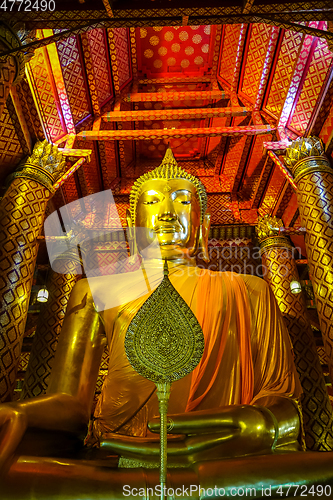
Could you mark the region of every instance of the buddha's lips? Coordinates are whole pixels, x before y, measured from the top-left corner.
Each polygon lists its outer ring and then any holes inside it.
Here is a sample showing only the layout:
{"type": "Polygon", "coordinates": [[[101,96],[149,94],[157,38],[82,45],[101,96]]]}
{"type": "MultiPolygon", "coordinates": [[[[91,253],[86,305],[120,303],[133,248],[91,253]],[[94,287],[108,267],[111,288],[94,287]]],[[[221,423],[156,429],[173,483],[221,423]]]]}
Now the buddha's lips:
{"type": "Polygon", "coordinates": [[[182,228],[180,224],[178,223],[174,223],[176,224],[163,224],[155,225],[153,229],[154,232],[157,233],[177,233],[182,232],[182,228]]]}

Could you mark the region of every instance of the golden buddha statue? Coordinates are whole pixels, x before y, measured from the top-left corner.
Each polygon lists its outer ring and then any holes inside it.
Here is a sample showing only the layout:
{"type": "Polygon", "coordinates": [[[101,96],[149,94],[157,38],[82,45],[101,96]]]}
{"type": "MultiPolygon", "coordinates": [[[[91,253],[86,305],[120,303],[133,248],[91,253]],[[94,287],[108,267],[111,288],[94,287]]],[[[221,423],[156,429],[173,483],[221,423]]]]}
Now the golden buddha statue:
{"type": "Polygon", "coordinates": [[[159,462],[159,419],[155,384],[136,373],[125,356],[124,339],[129,323],[161,280],[164,258],[169,262],[169,280],[197,317],[205,338],[205,351],[199,364],[192,373],[172,385],[169,406],[168,480],[178,498],[205,498],[218,498],[222,496],[245,496],[236,488],[256,488],[256,497],[273,496],[277,489],[288,484],[332,484],[330,453],[301,453],[299,442],[301,430],[298,402],[301,390],[293,361],[291,344],[276,302],[267,284],[255,276],[216,272],[196,267],[195,256],[200,251],[206,256],[210,216],[206,215],[207,195],[200,181],[179,168],[169,149],[161,165],[138,179],[132,190],[128,218],[131,252],[144,255],[141,268],[115,283],[113,291],[107,276],[83,279],[75,285],[68,304],[47,395],[0,406],[1,443],[0,464],[2,475],[0,489],[6,499],[118,499],[126,497],[157,498],[157,491],[147,494],[146,489],[158,484],[158,471],[152,468],[159,462]],[[75,453],[75,439],[82,440],[87,430],[101,358],[106,341],[110,352],[109,370],[94,414],[92,435],[104,453],[104,459],[80,460],[75,453]],[[114,459],[105,459],[106,454],[120,456],[122,465],[136,468],[117,468],[114,459]],[[121,297],[117,306],[110,297],[121,297]]]}

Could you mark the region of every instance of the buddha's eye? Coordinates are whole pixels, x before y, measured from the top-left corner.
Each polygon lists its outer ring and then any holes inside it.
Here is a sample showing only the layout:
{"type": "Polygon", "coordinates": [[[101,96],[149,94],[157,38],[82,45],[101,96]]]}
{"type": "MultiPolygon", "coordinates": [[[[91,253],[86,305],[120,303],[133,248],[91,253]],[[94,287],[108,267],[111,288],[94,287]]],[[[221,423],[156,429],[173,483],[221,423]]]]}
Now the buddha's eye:
{"type": "Polygon", "coordinates": [[[154,204],[158,202],[158,200],[150,200],[142,202],[146,205],[150,205],[154,204]]]}
{"type": "Polygon", "coordinates": [[[192,204],[191,203],[191,201],[189,200],[185,200],[181,201],[181,204],[186,205],[192,204]]]}

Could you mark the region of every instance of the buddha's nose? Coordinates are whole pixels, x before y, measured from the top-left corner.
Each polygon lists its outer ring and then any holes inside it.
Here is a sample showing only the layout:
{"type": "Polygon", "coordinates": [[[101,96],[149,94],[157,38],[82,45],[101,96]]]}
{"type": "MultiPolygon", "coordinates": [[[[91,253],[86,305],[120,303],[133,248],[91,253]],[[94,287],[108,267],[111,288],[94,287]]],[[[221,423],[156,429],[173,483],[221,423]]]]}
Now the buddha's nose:
{"type": "Polygon", "coordinates": [[[166,197],[162,206],[161,207],[161,211],[159,217],[160,220],[167,221],[173,220],[177,219],[177,215],[175,210],[173,201],[168,197],[166,197]]]}

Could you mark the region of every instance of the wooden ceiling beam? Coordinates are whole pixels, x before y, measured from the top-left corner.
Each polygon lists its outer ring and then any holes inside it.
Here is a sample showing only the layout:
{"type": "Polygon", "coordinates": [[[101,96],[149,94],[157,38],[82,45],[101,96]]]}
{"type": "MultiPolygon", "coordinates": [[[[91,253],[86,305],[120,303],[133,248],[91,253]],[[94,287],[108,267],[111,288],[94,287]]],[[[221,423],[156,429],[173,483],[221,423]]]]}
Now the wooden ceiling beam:
{"type": "Polygon", "coordinates": [[[141,85],[168,84],[174,83],[177,84],[182,84],[205,83],[211,83],[212,79],[210,75],[196,76],[189,76],[182,74],[178,76],[158,78],[149,78],[139,79],[137,83],[141,85]]]}
{"type": "Polygon", "coordinates": [[[268,155],[278,167],[288,181],[293,187],[296,192],[297,187],[296,183],[294,181],[293,177],[287,168],[273,151],[269,150],[267,152],[268,155]]]}
{"type": "Polygon", "coordinates": [[[182,138],[197,137],[220,136],[251,135],[266,134],[276,128],[269,125],[252,126],[221,127],[197,128],[176,129],[132,130],[112,130],[90,131],[83,131],[78,134],[79,138],[87,140],[101,141],[114,140],[146,140],[159,139],[182,138]]]}
{"type": "Polygon", "coordinates": [[[239,38],[237,48],[233,77],[231,85],[231,93],[230,98],[232,106],[236,106],[239,105],[238,98],[237,96],[239,83],[240,73],[243,56],[244,44],[245,44],[247,29],[247,24],[242,24],[240,28],[239,38]]]}
{"type": "Polygon", "coordinates": [[[124,102],[158,102],[179,101],[187,99],[194,100],[202,100],[225,99],[227,95],[226,91],[216,90],[210,90],[206,91],[194,91],[172,92],[165,92],[143,93],[130,93],[123,97],[124,102]]]}
{"type": "Polygon", "coordinates": [[[83,157],[76,161],[61,177],[52,187],[56,190],[65,183],[66,180],[77,171],[86,160],[87,159],[83,157]]]}
{"type": "Polygon", "coordinates": [[[150,110],[126,111],[118,111],[108,112],[102,115],[102,120],[108,122],[119,121],[123,122],[140,121],[163,120],[176,120],[199,119],[203,119],[217,117],[244,116],[252,111],[247,108],[238,106],[239,107],[211,108],[194,108],[190,109],[186,108],[180,109],[150,110]]]}

